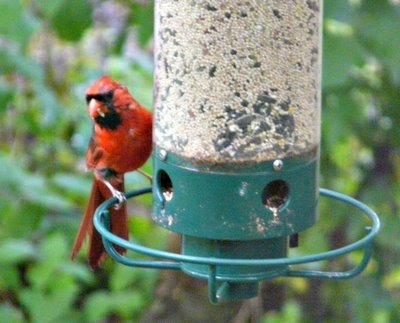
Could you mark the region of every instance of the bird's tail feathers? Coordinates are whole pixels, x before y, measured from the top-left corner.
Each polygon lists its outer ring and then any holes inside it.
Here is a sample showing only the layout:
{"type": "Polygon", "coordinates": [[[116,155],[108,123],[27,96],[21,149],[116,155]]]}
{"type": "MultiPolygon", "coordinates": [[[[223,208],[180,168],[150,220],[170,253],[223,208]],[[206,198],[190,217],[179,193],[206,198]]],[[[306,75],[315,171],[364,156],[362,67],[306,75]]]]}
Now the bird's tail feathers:
{"type": "MultiPolygon", "coordinates": [[[[102,265],[107,255],[103,245],[102,238],[93,225],[93,218],[96,208],[104,201],[112,196],[109,190],[101,180],[94,179],[88,204],[78,231],[72,250],[71,259],[75,259],[81,248],[86,237],[89,236],[89,243],[88,254],[89,264],[93,269],[102,265]]],[[[112,233],[126,240],[129,238],[128,221],[128,217],[126,203],[123,203],[118,209],[110,208],[110,229],[112,233]]],[[[124,193],[124,181],[118,180],[111,183],[114,188],[124,193]]],[[[126,249],[119,246],[114,246],[117,252],[121,254],[125,253],[126,249]]]]}

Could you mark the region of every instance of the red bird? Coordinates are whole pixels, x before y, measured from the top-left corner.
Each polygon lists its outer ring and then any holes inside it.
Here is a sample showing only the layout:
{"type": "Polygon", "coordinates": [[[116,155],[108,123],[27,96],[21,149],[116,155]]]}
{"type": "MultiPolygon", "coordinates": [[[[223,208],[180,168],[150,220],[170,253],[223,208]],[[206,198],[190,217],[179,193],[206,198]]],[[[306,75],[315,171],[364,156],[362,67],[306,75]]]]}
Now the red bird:
{"type": "MultiPolygon", "coordinates": [[[[88,253],[89,265],[93,268],[100,266],[104,261],[106,254],[102,241],[101,236],[93,226],[93,216],[96,209],[102,202],[114,196],[119,199],[119,205],[110,210],[110,226],[111,232],[124,239],[128,239],[128,217],[124,193],[124,173],[136,170],[144,164],[151,153],[152,147],[152,114],[141,106],[130,94],[127,88],[107,76],[103,76],[85,91],[89,114],[94,123],[92,135],[87,151],[86,159],[87,167],[94,172],[94,179],[88,204],[78,231],[72,250],[71,258],[74,260],[88,234],[90,238],[88,253]]],[[[121,254],[127,252],[123,247],[115,246],[116,250],[121,254]]]]}

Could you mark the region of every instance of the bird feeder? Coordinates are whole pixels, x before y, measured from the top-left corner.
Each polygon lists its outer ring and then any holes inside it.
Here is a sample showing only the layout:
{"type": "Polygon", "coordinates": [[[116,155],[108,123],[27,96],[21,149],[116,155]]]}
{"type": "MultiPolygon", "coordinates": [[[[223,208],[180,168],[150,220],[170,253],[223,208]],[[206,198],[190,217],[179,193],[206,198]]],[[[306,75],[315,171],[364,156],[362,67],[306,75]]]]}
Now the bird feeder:
{"type": "MultiPolygon", "coordinates": [[[[115,237],[107,229],[107,208],[118,201],[111,199],[101,206],[95,216],[95,225],[102,235],[108,252],[117,260],[127,265],[156,268],[180,269],[192,276],[209,281],[209,295],[212,302],[248,298],[257,295],[259,281],[280,276],[335,278],[350,278],[360,273],[369,261],[371,242],[379,227],[379,220],[374,212],[360,202],[338,193],[318,188],[320,137],[321,2],[317,0],[278,1],[274,0],[226,1],[157,0],[155,8],[155,67],[154,138],[153,219],[159,225],[182,235],[182,253],[176,254],[150,249],[115,237]],[[316,222],[318,201],[320,194],[343,202],[364,212],[372,220],[372,226],[364,238],[343,248],[304,257],[288,258],[288,248],[297,246],[299,233],[311,227],[316,222]],[[364,247],[364,258],[357,267],[347,272],[292,271],[291,265],[333,258],[364,247]],[[112,244],[118,244],[138,252],[172,261],[137,261],[126,259],[114,251],[112,244]]],[[[145,189],[130,193],[127,198],[150,191],[145,189]]]]}

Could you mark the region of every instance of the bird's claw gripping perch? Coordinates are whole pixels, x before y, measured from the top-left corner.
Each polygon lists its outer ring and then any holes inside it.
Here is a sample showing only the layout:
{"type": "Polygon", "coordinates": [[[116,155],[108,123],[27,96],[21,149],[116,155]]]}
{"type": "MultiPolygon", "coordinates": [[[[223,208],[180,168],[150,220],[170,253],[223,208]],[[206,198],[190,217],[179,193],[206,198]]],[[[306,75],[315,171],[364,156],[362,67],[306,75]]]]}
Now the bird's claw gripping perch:
{"type": "Polygon", "coordinates": [[[118,199],[118,204],[117,204],[113,207],[117,210],[120,209],[121,206],[125,203],[126,203],[127,199],[125,195],[121,192],[117,190],[116,189],[114,193],[112,195],[118,199]]]}
{"type": "Polygon", "coordinates": [[[110,191],[113,196],[114,197],[118,199],[118,205],[117,203],[114,207],[117,211],[122,205],[122,204],[126,203],[127,199],[125,195],[121,192],[115,189],[108,181],[104,180],[103,181],[103,182],[107,187],[110,191]]]}

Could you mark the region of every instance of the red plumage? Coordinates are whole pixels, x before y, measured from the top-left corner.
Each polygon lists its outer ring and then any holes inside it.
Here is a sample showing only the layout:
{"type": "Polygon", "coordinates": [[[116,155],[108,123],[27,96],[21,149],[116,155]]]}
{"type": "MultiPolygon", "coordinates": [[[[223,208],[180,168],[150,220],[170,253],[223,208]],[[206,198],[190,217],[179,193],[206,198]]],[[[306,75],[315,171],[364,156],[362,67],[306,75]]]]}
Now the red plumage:
{"type": "MultiPolygon", "coordinates": [[[[94,172],[94,179],[88,204],[78,231],[72,250],[71,258],[74,260],[88,234],[90,238],[88,253],[89,264],[93,268],[100,266],[104,261],[106,254],[99,234],[93,226],[93,216],[96,209],[103,201],[115,195],[107,185],[111,185],[116,191],[124,192],[124,173],[136,170],[144,164],[151,153],[152,145],[152,114],[140,105],[130,94],[126,87],[116,82],[107,76],[103,76],[86,90],[86,98],[88,105],[89,114],[94,122],[93,133],[88,148],[86,158],[87,167],[94,172]]],[[[122,202],[119,208],[110,208],[110,226],[111,232],[124,239],[128,239],[128,217],[126,203],[122,202]]],[[[116,250],[122,254],[127,250],[116,245],[116,250]]]]}

